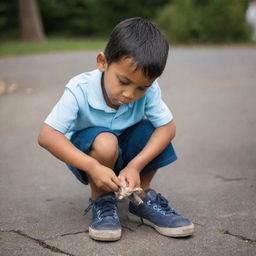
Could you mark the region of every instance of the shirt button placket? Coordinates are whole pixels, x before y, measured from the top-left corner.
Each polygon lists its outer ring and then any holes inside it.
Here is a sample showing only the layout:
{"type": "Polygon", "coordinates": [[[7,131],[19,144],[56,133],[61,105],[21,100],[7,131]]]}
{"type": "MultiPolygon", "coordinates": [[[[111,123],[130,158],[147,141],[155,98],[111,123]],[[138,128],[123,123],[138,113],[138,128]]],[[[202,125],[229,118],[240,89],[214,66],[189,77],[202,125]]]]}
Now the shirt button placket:
{"type": "Polygon", "coordinates": [[[116,113],[113,117],[111,121],[111,129],[113,129],[113,124],[115,120],[116,118],[117,120],[117,113],[119,112],[116,112],[116,113]]]}

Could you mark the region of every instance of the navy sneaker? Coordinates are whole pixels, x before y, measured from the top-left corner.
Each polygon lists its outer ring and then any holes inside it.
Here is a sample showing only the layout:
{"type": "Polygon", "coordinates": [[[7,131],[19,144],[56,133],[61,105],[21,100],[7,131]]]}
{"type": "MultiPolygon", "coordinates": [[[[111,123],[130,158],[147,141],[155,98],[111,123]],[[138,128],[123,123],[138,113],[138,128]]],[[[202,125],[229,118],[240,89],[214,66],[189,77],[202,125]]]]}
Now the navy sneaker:
{"type": "Polygon", "coordinates": [[[101,196],[94,200],[90,199],[90,203],[89,207],[85,211],[86,214],[92,207],[92,221],[89,227],[89,236],[95,240],[106,241],[112,241],[119,240],[121,236],[121,227],[117,211],[117,200],[114,193],[109,193],[101,196]]]}
{"type": "Polygon", "coordinates": [[[129,219],[135,221],[139,221],[143,223],[151,226],[157,230],[161,234],[166,236],[175,237],[183,237],[192,235],[194,231],[194,227],[193,223],[191,223],[189,219],[179,214],[172,208],[168,205],[168,201],[160,194],[151,189],[147,189],[145,192],[145,196],[140,204],[136,205],[132,202],[129,203],[129,211],[128,215],[129,219]]]}

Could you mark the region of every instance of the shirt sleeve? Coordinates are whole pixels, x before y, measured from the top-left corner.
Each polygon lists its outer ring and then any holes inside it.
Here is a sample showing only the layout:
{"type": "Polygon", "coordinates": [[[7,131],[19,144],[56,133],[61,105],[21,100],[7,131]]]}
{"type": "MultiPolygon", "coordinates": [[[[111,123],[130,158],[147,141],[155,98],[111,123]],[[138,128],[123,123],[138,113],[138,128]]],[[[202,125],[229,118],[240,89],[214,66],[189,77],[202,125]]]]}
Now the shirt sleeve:
{"type": "Polygon", "coordinates": [[[68,132],[74,123],[77,118],[78,113],[78,109],[79,109],[77,101],[74,95],[70,89],[66,87],[62,96],[45,120],[45,123],[64,134],[68,132]]]}
{"type": "Polygon", "coordinates": [[[149,89],[149,93],[146,96],[146,101],[145,114],[148,120],[151,122],[154,127],[159,127],[164,125],[171,121],[173,118],[173,116],[171,112],[167,106],[164,102],[161,97],[161,92],[160,87],[159,87],[157,82],[155,81],[149,89]]]}

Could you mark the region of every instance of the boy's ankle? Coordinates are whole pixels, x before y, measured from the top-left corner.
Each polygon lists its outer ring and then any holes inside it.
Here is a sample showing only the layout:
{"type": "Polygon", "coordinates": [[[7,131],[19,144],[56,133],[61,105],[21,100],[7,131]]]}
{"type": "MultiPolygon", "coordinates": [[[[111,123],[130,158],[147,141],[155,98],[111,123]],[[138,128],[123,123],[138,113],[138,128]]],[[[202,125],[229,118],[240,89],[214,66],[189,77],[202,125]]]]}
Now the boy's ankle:
{"type": "Polygon", "coordinates": [[[103,190],[99,191],[92,190],[91,193],[91,199],[94,200],[95,200],[100,197],[109,193],[111,193],[103,190]]]}
{"type": "Polygon", "coordinates": [[[99,198],[108,194],[111,195],[115,193],[113,192],[102,192],[104,193],[92,194],[91,193],[91,198],[94,202],[97,198],[99,198]]]}
{"type": "Polygon", "coordinates": [[[142,192],[138,195],[142,200],[146,195],[145,193],[145,189],[143,188],[142,192]]]}

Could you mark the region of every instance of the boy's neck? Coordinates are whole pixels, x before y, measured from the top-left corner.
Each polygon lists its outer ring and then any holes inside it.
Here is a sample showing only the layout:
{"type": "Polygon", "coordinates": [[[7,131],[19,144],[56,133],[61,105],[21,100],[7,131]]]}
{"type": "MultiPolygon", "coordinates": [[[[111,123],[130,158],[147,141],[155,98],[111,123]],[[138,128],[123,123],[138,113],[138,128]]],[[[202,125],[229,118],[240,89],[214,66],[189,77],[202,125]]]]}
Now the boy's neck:
{"type": "Polygon", "coordinates": [[[111,104],[110,100],[109,100],[105,89],[104,82],[104,72],[102,72],[101,81],[101,86],[103,97],[105,101],[106,104],[110,107],[117,110],[119,107],[120,106],[115,106],[112,104],[111,104]]]}

